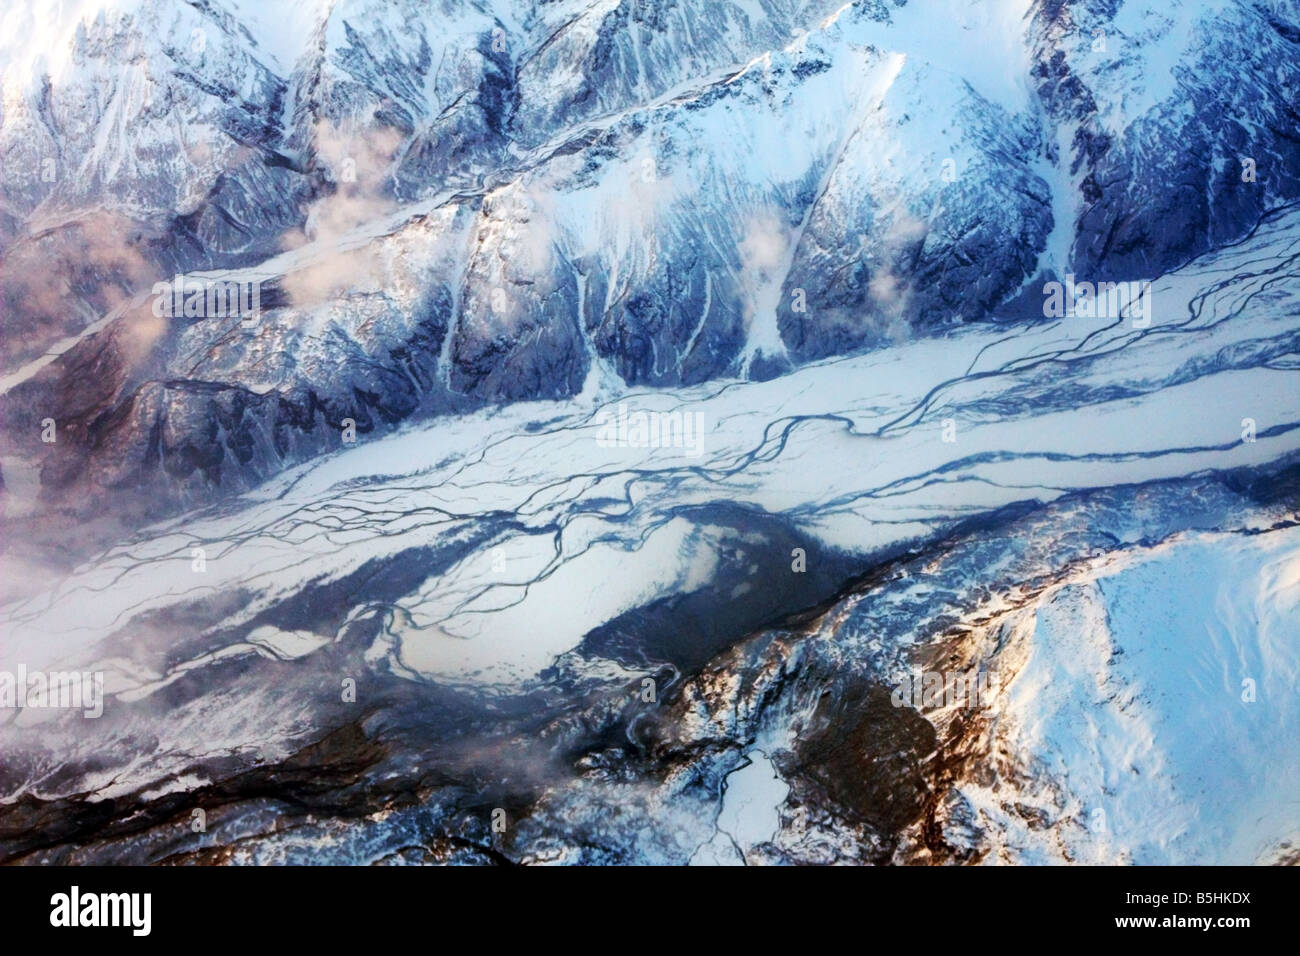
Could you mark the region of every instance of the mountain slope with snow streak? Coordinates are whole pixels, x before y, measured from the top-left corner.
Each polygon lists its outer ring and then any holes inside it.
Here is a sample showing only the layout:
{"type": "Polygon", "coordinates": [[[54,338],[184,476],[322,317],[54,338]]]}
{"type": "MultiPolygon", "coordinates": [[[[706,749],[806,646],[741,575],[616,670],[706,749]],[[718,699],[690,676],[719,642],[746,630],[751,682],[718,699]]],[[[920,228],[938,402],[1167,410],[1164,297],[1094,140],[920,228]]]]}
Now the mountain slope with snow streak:
{"type": "Polygon", "coordinates": [[[2,453],[38,469],[47,507],[65,510],[136,485],[170,508],[246,489],[286,467],[336,447],[345,418],[364,434],[482,404],[576,395],[595,377],[667,387],[738,375],[755,379],[996,313],[1038,313],[1042,280],[1072,272],[1095,279],[1148,280],[1250,230],[1264,211],[1296,197],[1294,12],[1285,5],[1040,2],[666,4],[638,2],[495,3],[349,2],[299,5],[283,19],[230,0],[198,7],[164,0],[66,4],[57,23],[19,7],[7,16],[36,40],[8,53],[0,118],[0,302],[4,302],[2,453]],[[268,283],[263,326],[250,331],[221,320],[158,322],[147,312],[151,283],[183,271],[218,278],[232,269],[268,283]],[[45,416],[65,423],[68,444],[52,451],[35,437],[45,416]],[[291,341],[303,360],[272,372],[261,357],[291,341]],[[1226,62],[1242,66],[1232,83],[1220,76],[1226,62]]]}

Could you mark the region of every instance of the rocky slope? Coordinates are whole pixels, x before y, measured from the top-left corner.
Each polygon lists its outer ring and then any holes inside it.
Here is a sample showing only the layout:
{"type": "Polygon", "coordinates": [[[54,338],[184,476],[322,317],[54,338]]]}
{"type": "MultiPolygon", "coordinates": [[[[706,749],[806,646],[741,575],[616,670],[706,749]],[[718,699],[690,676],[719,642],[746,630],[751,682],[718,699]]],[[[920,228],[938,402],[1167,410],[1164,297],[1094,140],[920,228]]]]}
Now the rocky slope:
{"type": "Polygon", "coordinates": [[[339,447],[349,420],[362,438],[406,420],[493,403],[572,396],[585,388],[688,385],[721,377],[770,378],[811,360],[872,348],[998,314],[1041,314],[1041,282],[1069,272],[1087,279],[1147,280],[1247,232],[1265,211],[1297,196],[1300,17],[1292,3],[1019,2],[617,2],[495,3],[351,0],[295,4],[291,11],[233,0],[194,5],[168,0],[71,1],[7,13],[0,133],[0,295],[4,321],[0,443],[14,512],[175,509],[254,486],[286,466],[339,447]],[[261,321],[157,318],[149,288],[179,272],[263,283],[261,321]],[[58,441],[40,441],[45,419],[58,423],[58,441]]]}

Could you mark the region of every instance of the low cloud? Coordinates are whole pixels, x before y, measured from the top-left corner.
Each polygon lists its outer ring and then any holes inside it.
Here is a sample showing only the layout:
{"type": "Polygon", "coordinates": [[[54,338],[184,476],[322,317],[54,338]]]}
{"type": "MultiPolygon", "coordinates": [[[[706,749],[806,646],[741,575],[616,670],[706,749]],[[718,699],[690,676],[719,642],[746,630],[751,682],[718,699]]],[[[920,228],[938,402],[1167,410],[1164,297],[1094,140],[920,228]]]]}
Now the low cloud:
{"type": "Polygon", "coordinates": [[[0,308],[5,314],[3,352],[8,355],[22,355],[48,348],[54,341],[93,322],[141,290],[149,287],[157,270],[132,240],[139,232],[138,226],[121,214],[99,211],[13,244],[0,259],[0,308]]]}
{"type": "Polygon", "coordinates": [[[110,309],[151,280],[156,269],[129,239],[138,230],[128,218],[116,213],[97,211],[40,236],[15,243],[0,261],[0,280],[6,291],[19,296],[28,310],[53,314],[67,312],[76,285],[86,285],[102,295],[105,308],[110,309]]]}
{"type": "Polygon", "coordinates": [[[374,287],[380,280],[380,264],[374,252],[367,247],[345,252],[333,249],[348,234],[395,211],[398,206],[387,190],[389,171],[403,138],[399,130],[374,124],[372,119],[352,126],[319,121],[314,130],[313,145],[318,163],[326,170],[335,188],[310,204],[303,229],[284,235],[281,246],[288,251],[313,246],[305,265],[286,274],[282,284],[291,305],[302,307],[317,305],[357,287],[374,287]]]}
{"type": "Polygon", "coordinates": [[[744,233],[738,247],[742,268],[746,274],[754,277],[758,282],[766,283],[777,277],[776,272],[784,266],[788,258],[791,239],[790,232],[776,215],[769,211],[752,216],[746,223],[744,233]]]}
{"type": "Polygon", "coordinates": [[[895,342],[903,341],[910,336],[913,290],[907,277],[898,274],[889,263],[895,263],[908,252],[908,247],[922,241],[928,232],[928,224],[906,212],[900,212],[893,217],[885,231],[882,246],[882,253],[872,265],[868,293],[877,313],[878,333],[895,342]]]}

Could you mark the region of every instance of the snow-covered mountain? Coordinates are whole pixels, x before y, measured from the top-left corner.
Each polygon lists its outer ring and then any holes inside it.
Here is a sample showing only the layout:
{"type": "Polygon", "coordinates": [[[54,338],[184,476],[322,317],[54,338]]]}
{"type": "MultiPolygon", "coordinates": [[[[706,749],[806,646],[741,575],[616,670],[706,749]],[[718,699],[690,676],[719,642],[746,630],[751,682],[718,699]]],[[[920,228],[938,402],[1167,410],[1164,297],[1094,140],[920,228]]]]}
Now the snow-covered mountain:
{"type": "Polygon", "coordinates": [[[1293,3],[968,3],[509,3],[343,2],[287,5],[167,0],[13,5],[6,17],[0,147],[0,301],[5,302],[4,453],[39,471],[42,493],[71,507],[94,503],[107,488],[148,488],[149,511],[249,487],[290,464],[338,446],[346,418],[364,435],[404,420],[485,403],[575,395],[592,382],[677,386],[723,377],[767,378],[803,363],[1010,312],[1039,311],[1046,279],[1145,281],[1251,229],[1263,211],[1300,195],[1295,103],[1300,77],[1293,3]],[[196,271],[264,283],[262,322],[159,320],[147,309],[153,282],[196,271]],[[41,444],[39,421],[59,421],[64,441],[41,444]]]}
{"type": "Polygon", "coordinates": [[[308,0],[20,0],[0,12],[0,668],[102,674],[104,716],[0,710],[0,860],[756,862],[1294,862],[1297,623],[1300,286],[1300,6],[1281,0],[308,0]],[[259,290],[256,315],[160,309],[176,277],[259,290]],[[978,706],[899,691],[912,674],[992,678],[978,706]],[[1053,316],[1048,288],[1117,282],[1119,310],[1053,316]]]}

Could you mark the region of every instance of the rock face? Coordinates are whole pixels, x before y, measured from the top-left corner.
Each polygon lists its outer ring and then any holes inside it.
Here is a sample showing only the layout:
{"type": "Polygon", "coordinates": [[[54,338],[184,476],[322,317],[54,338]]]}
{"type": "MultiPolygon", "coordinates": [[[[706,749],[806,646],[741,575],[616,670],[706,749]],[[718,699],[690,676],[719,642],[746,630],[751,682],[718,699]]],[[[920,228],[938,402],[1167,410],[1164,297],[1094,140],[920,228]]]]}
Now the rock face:
{"type": "Polygon", "coordinates": [[[219,1],[198,6],[138,0],[13,12],[0,119],[0,301],[3,305],[3,454],[37,462],[46,504],[94,508],[122,486],[143,490],[155,512],[251,487],[284,467],[339,446],[348,419],[361,437],[409,419],[493,403],[572,396],[592,382],[673,387],[723,377],[770,378],[800,364],[988,318],[1003,308],[1037,310],[1041,281],[1070,273],[1085,281],[1150,279],[1201,252],[1242,237],[1267,209],[1300,196],[1296,10],[1287,3],[1010,2],[996,5],[862,2],[542,4],[351,0],[300,4],[285,18],[219,1]],[[257,324],[210,315],[163,319],[153,314],[153,283],[199,273],[263,286],[257,324]],[[38,440],[45,418],[59,423],[60,442],[38,440]]]}

